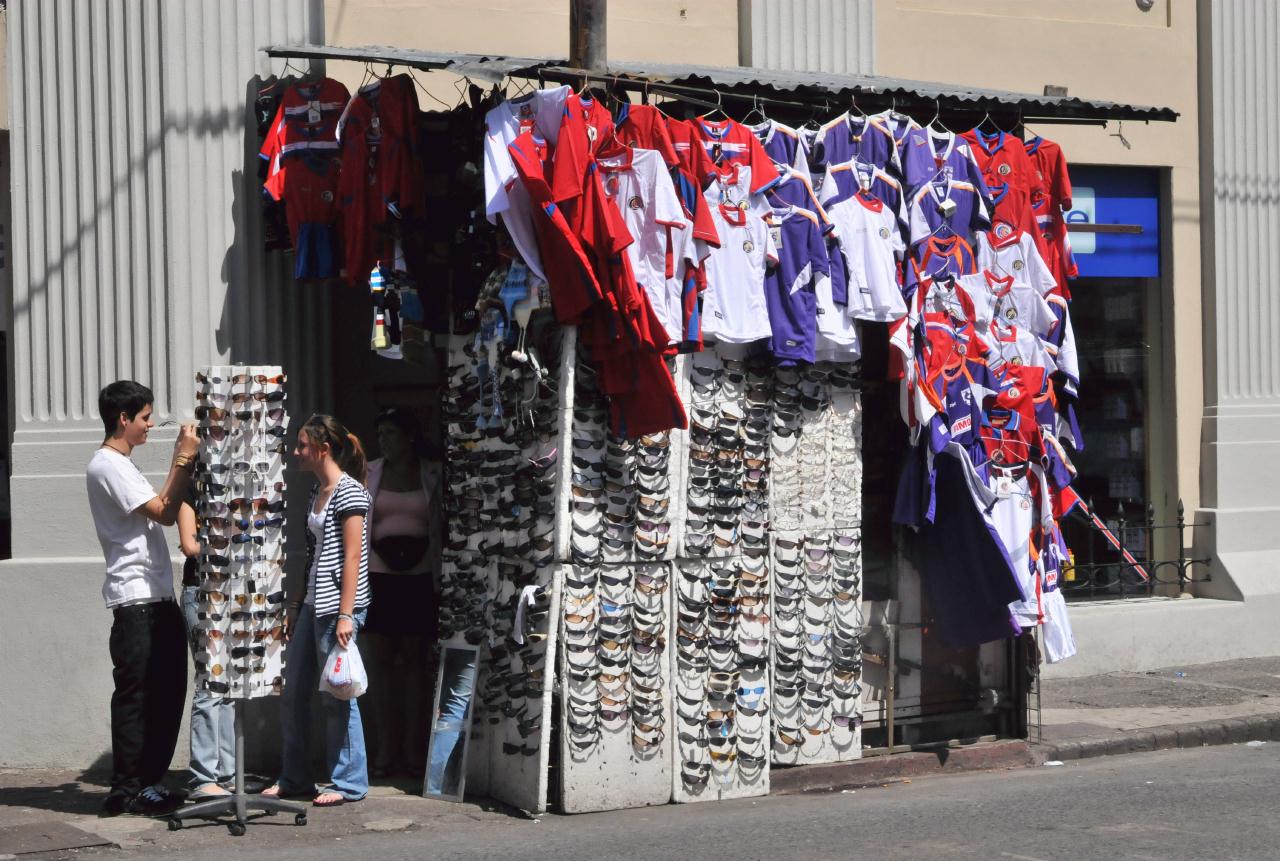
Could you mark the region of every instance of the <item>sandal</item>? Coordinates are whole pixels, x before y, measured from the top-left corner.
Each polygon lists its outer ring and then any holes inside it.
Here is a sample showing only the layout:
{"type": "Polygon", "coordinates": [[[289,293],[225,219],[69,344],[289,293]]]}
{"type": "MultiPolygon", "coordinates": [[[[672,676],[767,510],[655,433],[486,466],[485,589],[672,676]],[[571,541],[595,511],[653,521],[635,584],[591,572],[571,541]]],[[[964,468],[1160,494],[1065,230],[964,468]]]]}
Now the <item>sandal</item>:
{"type": "Polygon", "coordinates": [[[346,803],[346,799],[339,793],[333,790],[325,790],[313,798],[312,803],[314,807],[334,807],[341,806],[346,803]]]}
{"type": "Polygon", "coordinates": [[[197,801],[229,796],[233,794],[217,783],[210,782],[200,786],[188,794],[188,800],[197,801]]]}
{"type": "Polygon", "coordinates": [[[314,797],[314,793],[284,793],[277,781],[261,791],[261,795],[268,798],[291,799],[310,799],[314,797]]]}

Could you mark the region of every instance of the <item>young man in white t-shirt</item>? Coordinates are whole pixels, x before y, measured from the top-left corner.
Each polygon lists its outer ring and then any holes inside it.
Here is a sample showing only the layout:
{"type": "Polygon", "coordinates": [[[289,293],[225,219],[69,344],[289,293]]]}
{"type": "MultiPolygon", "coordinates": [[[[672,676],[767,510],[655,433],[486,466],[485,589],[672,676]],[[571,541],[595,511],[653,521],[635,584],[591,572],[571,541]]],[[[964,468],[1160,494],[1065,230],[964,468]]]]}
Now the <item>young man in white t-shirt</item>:
{"type": "Polygon", "coordinates": [[[164,815],[181,804],[161,783],[174,753],[186,698],[186,637],[184,620],[175,599],[169,549],[161,526],[173,525],[193,473],[198,440],[194,425],[182,425],[176,440],[173,461],[162,489],[158,494],[129,457],[135,447],[145,443],[151,426],[153,393],[134,381],[117,381],[101,389],[98,407],[105,429],[105,441],[89,462],[86,474],[89,505],[107,564],[102,594],[114,617],[109,643],[115,687],[111,702],[113,768],[110,793],[103,806],[103,815],[130,813],[164,815]]]}

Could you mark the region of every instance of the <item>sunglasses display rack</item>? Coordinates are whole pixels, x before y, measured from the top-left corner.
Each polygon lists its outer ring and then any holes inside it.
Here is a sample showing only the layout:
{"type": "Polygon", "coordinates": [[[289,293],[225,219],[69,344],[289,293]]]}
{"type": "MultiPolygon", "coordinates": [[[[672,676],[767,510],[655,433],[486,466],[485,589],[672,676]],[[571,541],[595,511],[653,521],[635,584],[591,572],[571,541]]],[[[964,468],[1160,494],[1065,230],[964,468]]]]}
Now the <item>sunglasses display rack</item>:
{"type": "Polygon", "coordinates": [[[575,368],[569,442],[571,452],[568,559],[563,587],[561,634],[562,805],[567,813],[666,803],[670,800],[671,766],[670,613],[670,566],[665,560],[675,552],[672,536],[672,452],[680,443],[679,434],[663,433],[628,441],[611,436],[608,429],[608,403],[599,392],[593,368],[580,354],[575,368]]]}
{"type": "Polygon", "coordinates": [[[548,663],[554,661],[555,642],[551,608],[558,605],[555,542],[560,452],[561,383],[559,379],[562,329],[536,323],[521,332],[521,350],[512,350],[513,339],[500,314],[484,312],[476,336],[454,337],[448,355],[448,387],[443,398],[448,444],[444,503],[448,532],[443,552],[439,620],[441,640],[482,646],[468,759],[468,789],[485,793],[528,811],[545,809],[547,744],[550,709],[548,663]]]}
{"type": "Polygon", "coordinates": [[[284,460],[287,426],[283,372],[277,366],[218,366],[203,368],[196,376],[196,414],[200,441],[195,477],[200,580],[197,638],[196,687],[225,697],[248,699],[280,693],[283,682],[284,648],[282,629],[284,618],[285,505],[284,460]]]}
{"type": "Polygon", "coordinates": [[[769,677],[769,444],[772,392],[772,363],[745,360],[710,349],[688,357],[686,387],[690,424],[675,605],[676,642],[674,667],[677,755],[671,796],[677,801],[721,800],[769,793],[770,686],[769,677]]]}
{"type": "Polygon", "coordinates": [[[771,444],[774,479],[771,489],[773,600],[772,624],[773,732],[772,757],[774,764],[813,764],[857,758],[861,755],[861,685],[863,618],[861,602],[861,405],[852,372],[845,366],[820,365],[800,370],[778,369],[775,381],[774,424],[771,444]]]}

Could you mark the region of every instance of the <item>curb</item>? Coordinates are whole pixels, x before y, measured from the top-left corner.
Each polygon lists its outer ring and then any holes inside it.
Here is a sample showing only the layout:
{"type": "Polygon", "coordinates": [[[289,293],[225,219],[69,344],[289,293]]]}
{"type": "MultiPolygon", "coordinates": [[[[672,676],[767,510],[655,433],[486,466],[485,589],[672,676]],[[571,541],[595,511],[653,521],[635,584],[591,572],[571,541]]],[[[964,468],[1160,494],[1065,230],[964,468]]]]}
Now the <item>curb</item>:
{"type": "Polygon", "coordinates": [[[770,769],[770,795],[779,795],[863,788],[912,778],[939,774],[1028,767],[1038,763],[1026,741],[1015,739],[958,746],[939,746],[935,748],[891,755],[877,756],[837,763],[770,769]]]}
{"type": "Polygon", "coordinates": [[[1195,723],[1159,726],[1146,729],[1117,732],[1112,736],[1036,745],[1033,753],[1037,761],[1062,761],[1149,751],[1242,743],[1255,740],[1280,742],[1280,714],[1206,721],[1195,723]]]}

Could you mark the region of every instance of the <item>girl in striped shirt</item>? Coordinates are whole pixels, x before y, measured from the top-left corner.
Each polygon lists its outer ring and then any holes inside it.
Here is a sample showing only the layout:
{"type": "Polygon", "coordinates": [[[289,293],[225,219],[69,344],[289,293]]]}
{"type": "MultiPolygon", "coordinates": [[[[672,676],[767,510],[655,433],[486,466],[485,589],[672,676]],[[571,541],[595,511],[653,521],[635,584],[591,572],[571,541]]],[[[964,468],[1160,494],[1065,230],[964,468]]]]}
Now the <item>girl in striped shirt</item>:
{"type": "Polygon", "coordinates": [[[316,806],[334,806],[363,799],[368,789],[368,772],[360,710],[354,701],[339,700],[325,692],[320,695],[325,722],[327,781],[318,791],[312,779],[309,749],[311,705],[327,656],[336,643],[349,647],[364,622],[370,601],[366,520],[372,503],[365,487],[366,459],[360,441],[332,416],[314,415],[302,425],[293,453],[299,467],[312,473],[317,481],[307,509],[307,576],[304,597],[290,596],[286,622],[287,653],[282,706],[283,762],[280,780],[263,794],[311,798],[316,806]]]}

